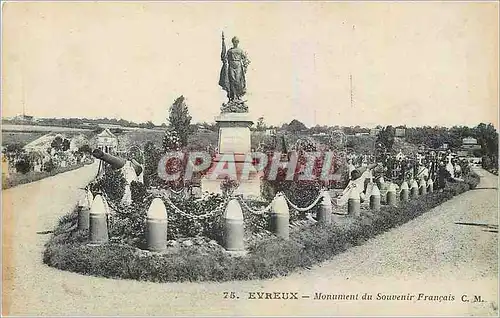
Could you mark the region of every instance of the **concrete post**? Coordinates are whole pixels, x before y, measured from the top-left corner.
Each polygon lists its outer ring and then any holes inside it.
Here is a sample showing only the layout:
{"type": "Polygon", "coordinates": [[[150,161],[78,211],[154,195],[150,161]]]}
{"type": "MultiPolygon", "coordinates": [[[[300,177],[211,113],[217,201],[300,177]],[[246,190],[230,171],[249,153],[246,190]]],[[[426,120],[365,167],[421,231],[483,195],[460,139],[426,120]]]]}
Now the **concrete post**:
{"type": "Polygon", "coordinates": [[[418,196],[419,190],[417,181],[413,179],[411,182],[411,197],[413,198],[417,198],[418,196]]]}
{"type": "Polygon", "coordinates": [[[147,241],[147,249],[151,251],[160,252],[166,250],[167,234],[167,224],[168,226],[167,212],[165,206],[163,202],[160,198],[155,198],[151,203],[147,213],[146,239],[147,241]]]}
{"type": "Polygon", "coordinates": [[[328,191],[323,189],[322,194],[323,198],[319,209],[317,213],[317,221],[322,223],[329,224],[331,223],[332,219],[333,207],[332,209],[331,197],[328,191]]]}
{"type": "Polygon", "coordinates": [[[427,181],[428,191],[430,193],[432,193],[434,189],[433,186],[434,183],[433,182],[431,178],[427,181]]]}
{"type": "Polygon", "coordinates": [[[271,204],[270,227],[271,232],[284,239],[287,240],[289,239],[289,210],[288,205],[285,198],[284,198],[283,194],[278,194],[273,200],[271,204]]]}
{"type": "Polygon", "coordinates": [[[87,191],[84,197],[80,202],[78,212],[78,229],[81,230],[88,230],[89,228],[89,223],[90,211],[93,200],[93,196],[91,192],[87,190],[87,191]]]}
{"type": "Polygon", "coordinates": [[[388,184],[385,181],[382,175],[379,179],[379,183],[380,183],[379,189],[381,196],[381,201],[382,203],[386,203],[386,199],[387,189],[388,184]]]}
{"type": "Polygon", "coordinates": [[[427,186],[426,181],[422,178],[420,182],[419,189],[419,194],[421,195],[425,195],[427,192],[427,186]]]}
{"type": "Polygon", "coordinates": [[[223,218],[224,224],[224,246],[226,250],[231,251],[244,251],[244,232],[243,215],[242,210],[240,205],[236,199],[233,199],[228,202],[223,218]]]}
{"type": "Polygon", "coordinates": [[[361,215],[360,214],[360,196],[359,191],[355,186],[351,191],[348,200],[348,215],[357,216],[361,215]]]}
{"type": "Polygon", "coordinates": [[[409,190],[408,183],[405,181],[404,181],[401,186],[401,192],[400,197],[401,201],[405,202],[408,201],[409,197],[409,190]]]}
{"type": "Polygon", "coordinates": [[[377,185],[375,184],[374,183],[370,197],[370,207],[372,210],[379,211],[381,207],[381,203],[380,192],[377,185]]]}
{"type": "Polygon", "coordinates": [[[107,221],[107,217],[104,199],[100,195],[96,195],[93,201],[91,209],[89,215],[89,238],[91,244],[99,244],[108,242],[109,238],[108,233],[107,221]]]}
{"type": "Polygon", "coordinates": [[[396,206],[397,200],[396,195],[396,191],[394,183],[390,182],[388,186],[386,203],[390,206],[396,206]]]}

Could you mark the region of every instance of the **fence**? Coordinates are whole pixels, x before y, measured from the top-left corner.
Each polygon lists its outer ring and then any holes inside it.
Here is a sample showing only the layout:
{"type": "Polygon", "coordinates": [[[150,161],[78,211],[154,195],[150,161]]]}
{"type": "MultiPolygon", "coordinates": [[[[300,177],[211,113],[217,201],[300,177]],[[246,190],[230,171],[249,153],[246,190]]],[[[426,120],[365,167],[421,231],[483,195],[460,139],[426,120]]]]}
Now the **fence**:
{"type": "MultiPolygon", "coordinates": [[[[333,201],[327,189],[322,190],[316,199],[305,207],[299,207],[281,192],[277,193],[271,202],[266,207],[259,209],[254,209],[240,196],[229,197],[216,208],[201,215],[196,215],[180,209],[172,202],[167,194],[159,191],[149,193],[153,198],[147,213],[146,228],[147,250],[158,252],[166,250],[168,223],[166,204],[175,212],[188,219],[203,219],[222,215],[223,225],[223,246],[227,251],[240,253],[245,251],[244,236],[244,224],[243,209],[253,214],[269,218],[269,231],[278,237],[289,240],[289,229],[295,227],[290,222],[289,207],[303,213],[309,212],[318,205],[315,220],[310,214],[305,217],[314,222],[329,224],[339,215],[333,212],[333,205],[340,207],[347,205],[346,217],[356,217],[360,215],[362,202],[368,203],[370,209],[376,211],[380,210],[382,204],[395,207],[398,203],[417,198],[433,191],[433,184],[431,179],[428,183],[422,180],[418,185],[415,179],[409,183],[403,182],[400,187],[393,183],[389,182],[378,185],[372,182],[368,183],[365,189],[361,189],[355,184],[339,199],[333,201]],[[370,194],[367,201],[362,190],[370,194]]],[[[111,205],[105,194],[94,197],[88,192],[86,198],[80,202],[79,217],[79,228],[84,229],[88,228],[90,243],[95,244],[107,243],[109,239],[107,214],[111,213],[110,209],[119,209],[111,205]]]]}

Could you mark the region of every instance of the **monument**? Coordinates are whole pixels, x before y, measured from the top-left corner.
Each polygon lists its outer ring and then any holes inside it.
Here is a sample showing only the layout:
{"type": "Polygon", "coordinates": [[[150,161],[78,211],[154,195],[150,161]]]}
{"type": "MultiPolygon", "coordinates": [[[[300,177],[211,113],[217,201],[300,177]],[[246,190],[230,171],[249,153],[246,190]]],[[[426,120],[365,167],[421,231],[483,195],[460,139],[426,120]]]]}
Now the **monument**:
{"type": "Polygon", "coordinates": [[[202,191],[206,191],[216,193],[222,193],[221,184],[226,178],[224,175],[213,175],[219,162],[232,158],[233,161],[226,163],[226,166],[234,164],[236,169],[238,186],[235,190],[233,194],[242,194],[245,196],[260,196],[260,180],[261,174],[255,173],[250,173],[249,178],[240,179],[241,174],[246,156],[251,153],[251,133],[250,128],[254,122],[249,118],[247,102],[244,98],[246,91],[246,74],[247,68],[250,63],[246,53],[239,46],[239,40],[236,36],[231,39],[233,47],[226,51],[224,33],[222,33],[222,40],[221,57],[222,65],[219,78],[219,85],[227,94],[228,101],[222,104],[220,109],[221,114],[214,119],[219,126],[218,145],[218,151],[205,178],[201,181],[202,191]]]}

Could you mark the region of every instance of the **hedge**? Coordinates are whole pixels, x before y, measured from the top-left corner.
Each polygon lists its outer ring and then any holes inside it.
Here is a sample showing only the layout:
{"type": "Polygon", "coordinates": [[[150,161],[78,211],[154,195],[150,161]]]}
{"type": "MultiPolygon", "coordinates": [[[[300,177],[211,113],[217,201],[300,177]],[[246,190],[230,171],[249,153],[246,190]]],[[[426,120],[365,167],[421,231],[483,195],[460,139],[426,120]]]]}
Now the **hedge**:
{"type": "Polygon", "coordinates": [[[346,217],[339,222],[328,225],[317,223],[309,227],[290,233],[290,240],[286,241],[274,236],[260,241],[248,247],[248,254],[244,256],[232,256],[218,245],[194,246],[183,246],[179,248],[169,248],[166,253],[153,253],[122,244],[110,243],[98,246],[87,245],[87,231],[71,230],[76,227],[77,215],[76,210],[61,219],[43,254],[43,263],[56,268],[88,275],[158,282],[189,281],[218,281],[263,279],[285,275],[294,270],[306,268],[328,259],[352,246],[362,244],[369,239],[415,218],[455,196],[477,186],[480,178],[476,175],[469,175],[464,182],[449,183],[442,192],[434,192],[410,201],[401,203],[399,207],[383,206],[380,212],[362,210],[360,217],[346,217]]]}
{"type": "Polygon", "coordinates": [[[25,173],[27,174],[17,173],[11,174],[10,176],[2,180],[2,188],[5,189],[11,188],[16,186],[33,182],[62,173],[66,172],[80,168],[85,165],[82,163],[66,167],[58,167],[53,170],[49,172],[45,171],[39,172],[32,171],[25,173]]]}

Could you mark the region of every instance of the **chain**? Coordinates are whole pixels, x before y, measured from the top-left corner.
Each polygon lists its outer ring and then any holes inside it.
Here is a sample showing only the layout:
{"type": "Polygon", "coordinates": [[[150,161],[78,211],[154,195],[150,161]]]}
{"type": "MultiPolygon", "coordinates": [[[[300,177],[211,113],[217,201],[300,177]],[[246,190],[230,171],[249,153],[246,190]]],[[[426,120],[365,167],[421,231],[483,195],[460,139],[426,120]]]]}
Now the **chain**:
{"type": "Polygon", "coordinates": [[[292,208],[300,212],[306,212],[316,206],[316,205],[322,197],[323,197],[321,193],[320,193],[316,199],[308,206],[304,208],[301,208],[292,203],[289,198],[288,198],[284,195],[283,195],[288,203],[290,204],[292,208]]]}
{"type": "Polygon", "coordinates": [[[174,191],[171,187],[169,190],[169,191],[177,195],[182,194],[184,194],[184,190],[182,189],[178,191],[174,191]]]}
{"type": "Polygon", "coordinates": [[[242,197],[238,197],[239,200],[242,204],[245,209],[254,214],[259,215],[264,215],[264,214],[269,212],[272,206],[272,203],[271,203],[266,207],[263,209],[259,210],[255,210],[248,205],[243,199],[242,197]]]}
{"type": "Polygon", "coordinates": [[[204,219],[215,216],[215,215],[220,213],[226,205],[227,204],[227,200],[222,202],[217,208],[210,212],[200,215],[195,215],[187,213],[178,208],[170,199],[169,197],[164,194],[161,195],[161,196],[167,204],[171,206],[174,210],[176,212],[182,216],[191,219],[199,220],[204,219]]]}

